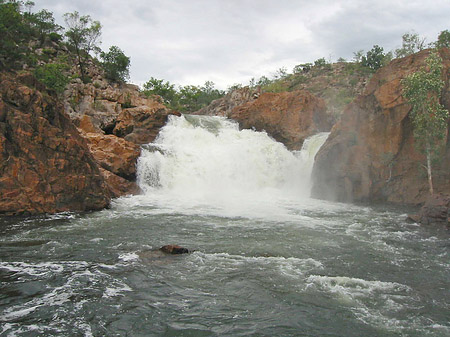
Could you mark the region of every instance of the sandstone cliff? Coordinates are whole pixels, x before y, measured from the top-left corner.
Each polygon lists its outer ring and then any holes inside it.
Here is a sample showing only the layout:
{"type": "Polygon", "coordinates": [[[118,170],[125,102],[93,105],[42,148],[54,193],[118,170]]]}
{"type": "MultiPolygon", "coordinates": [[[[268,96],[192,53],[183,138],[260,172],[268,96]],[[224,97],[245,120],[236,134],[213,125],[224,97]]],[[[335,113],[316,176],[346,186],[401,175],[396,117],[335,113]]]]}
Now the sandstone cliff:
{"type": "MultiPolygon", "coordinates": [[[[365,90],[355,101],[348,105],[340,121],[334,126],[328,139],[317,155],[313,173],[314,181],[312,195],[315,197],[347,202],[358,201],[376,201],[406,204],[416,204],[423,203],[428,195],[426,175],[421,168],[424,158],[415,148],[414,144],[412,123],[408,116],[410,108],[402,96],[401,79],[422,67],[429,51],[422,52],[400,59],[393,60],[388,66],[382,68],[372,77],[365,90]]],[[[439,166],[435,167],[435,182],[436,192],[450,193],[450,142],[447,142],[446,152],[439,166]]],[[[445,49],[440,52],[444,62],[444,76],[446,85],[443,94],[442,102],[446,108],[450,108],[449,78],[450,74],[450,51],[445,49]]]]}
{"type": "Polygon", "coordinates": [[[78,79],[69,84],[64,93],[65,111],[87,141],[94,158],[101,169],[100,171],[105,179],[111,193],[115,197],[138,192],[138,188],[135,183],[136,175],[135,165],[140,153],[140,145],[152,142],[156,137],[160,128],[164,126],[170,114],[180,114],[169,109],[156,100],[144,97],[137,86],[129,84],[114,84],[104,80],[97,68],[93,67],[90,70],[90,75],[93,79],[92,83],[83,83],[78,79]]]}
{"type": "Polygon", "coordinates": [[[271,93],[263,93],[258,98],[234,108],[230,117],[238,122],[241,128],[253,128],[259,131],[265,130],[268,134],[276,140],[286,145],[289,150],[297,150],[301,149],[304,139],[319,132],[325,131],[329,131],[332,125],[332,121],[329,117],[324,100],[318,98],[306,91],[293,91],[295,92],[271,93]]]}
{"type": "Polygon", "coordinates": [[[63,112],[62,105],[39,85],[32,76],[26,75],[15,77],[2,74],[0,80],[0,214],[29,214],[102,209],[109,204],[110,193],[86,143],[70,120],[63,112]]]}

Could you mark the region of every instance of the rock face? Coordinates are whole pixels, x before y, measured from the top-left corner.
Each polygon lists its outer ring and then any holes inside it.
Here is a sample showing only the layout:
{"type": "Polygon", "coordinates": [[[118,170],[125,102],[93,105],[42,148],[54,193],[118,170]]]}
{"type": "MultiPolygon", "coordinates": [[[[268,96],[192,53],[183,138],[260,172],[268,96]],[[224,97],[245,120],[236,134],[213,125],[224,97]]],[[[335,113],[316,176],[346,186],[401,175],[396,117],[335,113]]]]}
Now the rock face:
{"type": "Polygon", "coordinates": [[[448,226],[450,225],[450,196],[448,195],[436,194],[429,197],[425,203],[421,208],[418,214],[408,216],[413,220],[420,223],[427,225],[432,224],[442,224],[448,226]]]}
{"type": "Polygon", "coordinates": [[[152,142],[158,134],[160,129],[164,126],[168,119],[169,115],[174,114],[179,116],[180,114],[172,111],[160,103],[155,101],[150,101],[147,105],[134,108],[124,109],[117,118],[115,127],[113,130],[114,135],[125,139],[136,144],[146,144],[152,142]]]}
{"type": "Polygon", "coordinates": [[[149,143],[155,139],[161,127],[165,125],[169,115],[178,113],[167,108],[155,99],[142,96],[137,86],[129,84],[111,84],[106,81],[92,68],[91,75],[94,79],[92,83],[83,84],[79,79],[70,84],[64,94],[65,110],[86,140],[113,197],[137,193],[139,189],[135,183],[136,173],[136,161],[140,153],[139,145],[149,143]]]}
{"type": "MultiPolygon", "coordinates": [[[[420,167],[420,163],[424,163],[424,157],[415,149],[412,123],[408,116],[410,107],[402,96],[401,80],[411,73],[422,67],[429,51],[422,52],[400,59],[396,59],[373,75],[364,92],[347,107],[339,123],[334,126],[328,139],[317,155],[313,173],[313,188],[312,195],[316,197],[346,202],[359,201],[378,201],[405,204],[422,204],[428,196],[428,187],[425,173],[420,167]]],[[[450,194],[450,143],[447,139],[446,151],[440,165],[435,167],[434,174],[435,191],[450,194]]],[[[450,107],[449,79],[450,75],[450,51],[444,48],[440,53],[444,61],[444,74],[446,86],[443,95],[442,102],[447,109],[450,107]]]]}
{"type": "Polygon", "coordinates": [[[0,214],[29,214],[92,210],[104,208],[109,204],[110,193],[85,141],[67,116],[62,113],[63,107],[53,98],[37,89],[39,85],[30,74],[15,78],[5,75],[0,76],[0,214]]]}
{"type": "Polygon", "coordinates": [[[234,108],[230,117],[238,122],[241,128],[253,128],[259,131],[265,130],[271,136],[276,140],[285,144],[288,149],[293,150],[297,150],[301,149],[304,139],[316,133],[324,131],[329,131],[332,125],[329,117],[326,112],[326,107],[325,102],[306,91],[296,91],[292,92],[272,93],[263,93],[258,98],[234,108]]]}

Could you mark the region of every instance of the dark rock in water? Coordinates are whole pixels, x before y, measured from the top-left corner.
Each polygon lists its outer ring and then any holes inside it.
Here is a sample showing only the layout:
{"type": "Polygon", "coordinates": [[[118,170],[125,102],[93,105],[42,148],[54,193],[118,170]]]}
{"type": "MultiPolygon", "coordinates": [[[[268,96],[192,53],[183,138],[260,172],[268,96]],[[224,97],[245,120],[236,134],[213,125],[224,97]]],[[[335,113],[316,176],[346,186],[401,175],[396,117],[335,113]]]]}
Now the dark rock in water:
{"type": "Polygon", "coordinates": [[[409,214],[408,218],[418,223],[425,224],[425,225],[432,224],[443,224],[449,226],[450,222],[450,195],[436,194],[429,197],[424,205],[423,205],[418,214],[410,215],[409,214]]]}
{"type": "Polygon", "coordinates": [[[189,250],[186,248],[176,245],[166,245],[162,247],[159,250],[167,254],[173,254],[171,255],[181,254],[185,254],[189,253],[189,250]]]}
{"type": "Polygon", "coordinates": [[[166,258],[170,255],[177,255],[190,253],[193,251],[191,251],[186,248],[176,245],[167,245],[155,250],[151,250],[139,252],[138,254],[141,259],[146,260],[154,261],[162,258],[166,258]]]}

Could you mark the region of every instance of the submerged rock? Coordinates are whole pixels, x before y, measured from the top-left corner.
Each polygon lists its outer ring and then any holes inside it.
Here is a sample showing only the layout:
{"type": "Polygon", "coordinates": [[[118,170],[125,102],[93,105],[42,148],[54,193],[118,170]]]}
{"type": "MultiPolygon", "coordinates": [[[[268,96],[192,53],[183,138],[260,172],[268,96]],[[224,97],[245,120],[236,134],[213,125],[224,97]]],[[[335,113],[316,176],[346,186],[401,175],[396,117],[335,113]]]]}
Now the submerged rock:
{"type": "Polygon", "coordinates": [[[176,245],[165,245],[158,249],[139,252],[138,255],[141,259],[147,260],[151,260],[158,259],[170,256],[171,255],[176,255],[187,254],[193,252],[186,248],[176,245]]]}
{"type": "Polygon", "coordinates": [[[171,255],[180,254],[185,254],[190,252],[188,249],[177,245],[166,245],[162,247],[159,250],[167,254],[173,254],[171,255]]]}

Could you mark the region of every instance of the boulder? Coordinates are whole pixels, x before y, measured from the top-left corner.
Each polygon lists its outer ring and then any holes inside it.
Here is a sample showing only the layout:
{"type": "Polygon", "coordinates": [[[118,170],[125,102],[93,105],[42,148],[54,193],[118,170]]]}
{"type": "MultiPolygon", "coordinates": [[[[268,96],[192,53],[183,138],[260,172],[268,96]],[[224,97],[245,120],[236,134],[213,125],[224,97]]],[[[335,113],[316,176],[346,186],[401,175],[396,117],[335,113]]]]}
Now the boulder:
{"type": "Polygon", "coordinates": [[[263,93],[256,99],[234,108],[230,117],[238,122],[241,128],[248,129],[252,128],[258,131],[265,131],[276,140],[285,144],[288,149],[293,150],[300,150],[304,140],[308,137],[319,132],[330,131],[332,124],[330,117],[326,112],[326,106],[324,100],[317,97],[304,90],[298,90],[300,91],[276,93],[263,93]]]}
{"type": "Polygon", "coordinates": [[[139,145],[152,142],[158,134],[160,129],[164,126],[168,119],[169,115],[175,115],[179,116],[182,115],[169,109],[162,104],[156,101],[149,101],[148,105],[124,109],[117,118],[115,127],[113,130],[113,134],[126,140],[139,145]]]}
{"type": "Polygon", "coordinates": [[[94,158],[100,167],[111,172],[116,175],[128,180],[134,181],[136,178],[136,162],[140,154],[140,148],[139,146],[124,139],[113,135],[108,135],[97,133],[82,133],[83,137],[87,140],[89,148],[94,158]]]}
{"type": "MultiPolygon", "coordinates": [[[[362,94],[347,106],[340,121],[334,126],[328,139],[317,154],[313,171],[313,184],[312,193],[313,197],[345,202],[390,202],[400,204],[422,204],[427,198],[429,193],[426,174],[421,167],[425,157],[415,148],[412,123],[408,115],[411,108],[402,95],[401,80],[422,67],[430,51],[426,50],[404,58],[394,60],[388,65],[378,70],[373,76],[362,94]]],[[[434,180],[436,192],[450,193],[450,143],[447,139],[447,145],[440,164],[434,168],[434,180]]],[[[443,92],[442,103],[448,109],[450,105],[449,76],[450,78],[450,49],[442,49],[440,52],[444,62],[444,74],[446,85],[443,92]]]]}
{"type": "Polygon", "coordinates": [[[416,222],[426,225],[432,224],[436,224],[450,226],[450,195],[436,194],[429,197],[425,203],[421,208],[418,214],[410,215],[409,218],[416,222]]]}
{"type": "Polygon", "coordinates": [[[36,81],[29,75],[15,77],[5,74],[0,74],[0,214],[33,214],[72,211],[99,210],[109,205],[110,193],[85,141],[71,121],[63,112],[63,106],[36,81]]]}
{"type": "Polygon", "coordinates": [[[180,254],[184,254],[189,253],[189,250],[186,248],[176,245],[166,245],[162,247],[159,250],[163,252],[163,253],[175,255],[180,254]]]}

